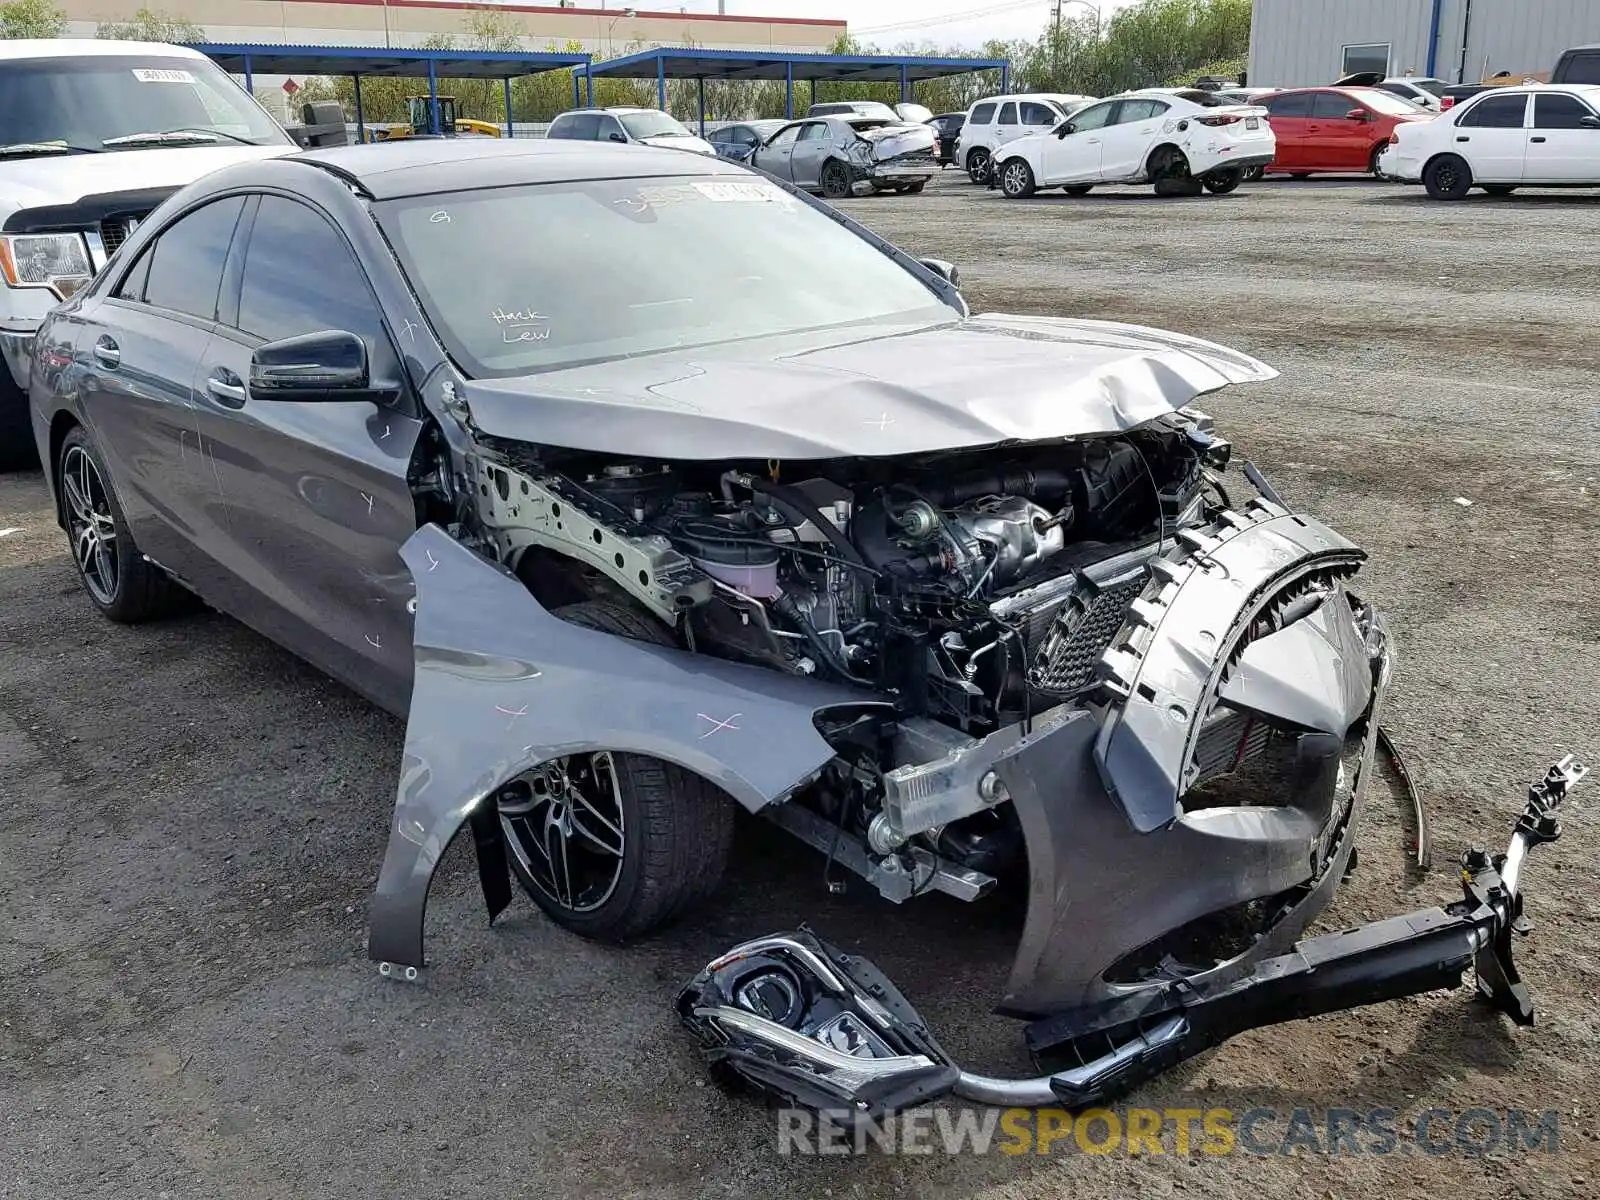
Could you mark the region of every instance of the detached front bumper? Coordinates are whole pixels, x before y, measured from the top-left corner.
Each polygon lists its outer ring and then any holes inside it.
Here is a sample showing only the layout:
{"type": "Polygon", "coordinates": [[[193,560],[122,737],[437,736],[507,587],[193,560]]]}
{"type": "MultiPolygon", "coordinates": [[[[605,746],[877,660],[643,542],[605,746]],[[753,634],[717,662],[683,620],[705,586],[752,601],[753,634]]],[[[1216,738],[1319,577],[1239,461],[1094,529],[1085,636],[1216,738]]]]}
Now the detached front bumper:
{"type": "Polygon", "coordinates": [[[25,397],[27,393],[31,364],[33,342],[37,327],[37,323],[21,324],[0,324],[0,356],[13,381],[25,397]]]}

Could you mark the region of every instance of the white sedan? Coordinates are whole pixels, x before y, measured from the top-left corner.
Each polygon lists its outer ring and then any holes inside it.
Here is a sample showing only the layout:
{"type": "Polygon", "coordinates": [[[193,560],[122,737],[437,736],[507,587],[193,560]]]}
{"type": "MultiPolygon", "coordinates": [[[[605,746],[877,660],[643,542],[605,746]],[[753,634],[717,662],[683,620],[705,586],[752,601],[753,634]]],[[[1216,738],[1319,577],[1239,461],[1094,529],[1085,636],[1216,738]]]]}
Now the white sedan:
{"type": "Polygon", "coordinates": [[[1432,120],[1399,125],[1378,159],[1378,173],[1384,178],[1407,183],[1422,183],[1435,200],[1461,200],[1476,186],[1493,195],[1507,195],[1519,187],[1600,188],[1600,85],[1540,85],[1497,87],[1471,98],[1432,120]]]}
{"type": "Polygon", "coordinates": [[[1233,104],[1198,89],[1148,89],[1122,94],[1085,107],[1050,130],[1012,141],[996,152],[995,177],[1007,198],[1024,198],[1045,187],[1062,187],[1071,195],[1084,195],[1099,183],[1154,183],[1157,195],[1199,195],[1204,188],[1220,195],[1237,187],[1249,169],[1271,163],[1277,146],[1264,107],[1233,104]]]}

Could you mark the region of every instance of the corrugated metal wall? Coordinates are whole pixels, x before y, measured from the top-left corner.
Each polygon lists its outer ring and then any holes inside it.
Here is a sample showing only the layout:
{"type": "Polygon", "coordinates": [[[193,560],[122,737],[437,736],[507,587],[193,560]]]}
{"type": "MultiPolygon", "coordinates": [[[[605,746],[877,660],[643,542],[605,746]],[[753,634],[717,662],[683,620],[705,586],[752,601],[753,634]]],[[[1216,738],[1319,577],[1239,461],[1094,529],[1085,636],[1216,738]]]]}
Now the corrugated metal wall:
{"type": "MultiPolygon", "coordinates": [[[[1249,76],[1251,86],[1289,86],[1331,82],[1341,72],[1344,46],[1388,42],[1391,47],[1389,70],[1400,75],[1410,68],[1420,75],[1427,73],[1434,0],[1254,0],[1249,76]]],[[[1600,0],[1441,0],[1435,74],[1453,81],[1462,77],[1463,30],[1471,9],[1464,76],[1469,83],[1503,69],[1514,74],[1550,71],[1561,51],[1571,45],[1600,42],[1600,0]]]]}

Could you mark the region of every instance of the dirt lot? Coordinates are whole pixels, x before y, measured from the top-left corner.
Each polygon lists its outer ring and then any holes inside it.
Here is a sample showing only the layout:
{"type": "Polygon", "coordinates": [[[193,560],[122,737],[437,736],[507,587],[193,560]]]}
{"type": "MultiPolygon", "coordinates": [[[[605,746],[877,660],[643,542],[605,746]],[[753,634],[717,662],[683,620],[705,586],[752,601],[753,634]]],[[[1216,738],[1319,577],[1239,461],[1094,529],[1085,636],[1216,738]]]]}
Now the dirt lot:
{"type": "MultiPolygon", "coordinates": [[[[1051,1156],[779,1158],[773,1115],[712,1088],[667,1007],[676,985],[732,940],[809,920],[824,936],[876,958],[971,1065],[1000,1072],[1024,1067],[1017,1027],[987,1013],[1008,964],[1012,936],[998,915],[935,897],[897,910],[865,894],[826,895],[819,861],[752,827],[714,908],[647,945],[623,953],[574,940],[520,902],[494,932],[484,928],[469,846],[453,848],[430,910],[431,974],[421,986],[382,982],[364,955],[365,909],[387,828],[402,727],[238,626],[212,615],[133,630],[100,621],[81,596],[37,474],[0,479],[0,1196],[211,1197],[454,1195],[1155,1196],[1211,1193],[1309,1197],[1592,1196],[1600,1179],[1600,962],[1596,787],[1528,873],[1536,931],[1520,958],[1541,1012],[1539,1028],[1518,1031],[1449,993],[1249,1035],[1139,1091],[1131,1103],[1168,1108],[1395,1108],[1401,1128],[1429,1107],[1559,1109],[1558,1154],[1085,1157],[1062,1141],[1051,1156]]],[[[1286,494],[1368,548],[1367,590],[1386,608],[1402,654],[1392,719],[1437,824],[1437,869],[1420,882],[1404,872],[1405,824],[1382,791],[1361,837],[1361,866],[1331,917],[1341,924],[1456,897],[1451,858],[1473,839],[1501,843],[1528,781],[1568,748],[1600,756],[1600,587],[1595,574],[1600,433],[1600,196],[1536,195],[1439,207],[1411,190],[1360,182],[1251,185],[1230,197],[1158,202],[1139,190],[1011,204],[950,177],[920,197],[849,201],[850,209],[912,251],[957,261],[974,308],[1125,319],[1212,337],[1268,359],[1283,375],[1205,405],[1286,494]]]]}

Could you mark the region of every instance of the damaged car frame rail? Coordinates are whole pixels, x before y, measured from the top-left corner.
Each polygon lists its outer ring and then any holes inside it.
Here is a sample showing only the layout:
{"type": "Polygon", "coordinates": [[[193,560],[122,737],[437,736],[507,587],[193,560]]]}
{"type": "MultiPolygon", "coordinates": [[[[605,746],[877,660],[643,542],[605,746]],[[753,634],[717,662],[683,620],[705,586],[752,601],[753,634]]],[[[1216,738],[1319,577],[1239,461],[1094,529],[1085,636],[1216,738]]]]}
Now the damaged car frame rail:
{"type": "Polygon", "coordinates": [[[1457,986],[1471,967],[1478,996],[1520,1025],[1533,1024],[1533,1004],[1513,962],[1512,937],[1531,932],[1523,910],[1522,876],[1528,850],[1561,836],[1560,809],[1589,768],[1569,754],[1532,787],[1504,855],[1472,848],[1461,856],[1462,901],[1299,941],[1288,953],[1260,961],[1245,973],[1226,980],[1174,981],[1169,987],[1034,1022],[1026,1031],[1030,1051],[1050,1072],[1030,1079],[998,1079],[961,1070],[939,1046],[916,1010],[872,964],[827,945],[805,930],[750,940],[714,960],[678,994],[677,1013],[699,1041],[715,1073],[791,1104],[853,1114],[857,1121],[878,1120],[909,1106],[953,1094],[969,1101],[1016,1107],[1097,1105],[1246,1030],[1457,986]]]}

